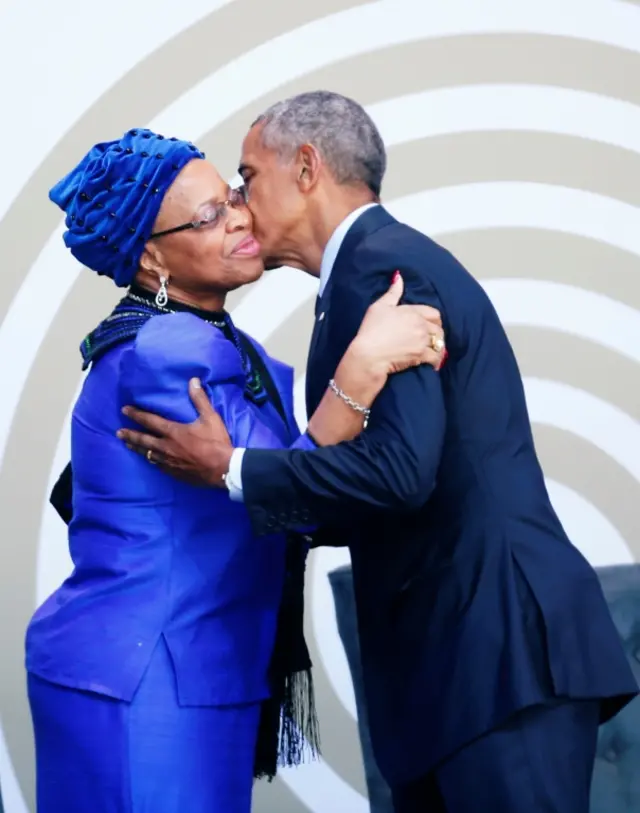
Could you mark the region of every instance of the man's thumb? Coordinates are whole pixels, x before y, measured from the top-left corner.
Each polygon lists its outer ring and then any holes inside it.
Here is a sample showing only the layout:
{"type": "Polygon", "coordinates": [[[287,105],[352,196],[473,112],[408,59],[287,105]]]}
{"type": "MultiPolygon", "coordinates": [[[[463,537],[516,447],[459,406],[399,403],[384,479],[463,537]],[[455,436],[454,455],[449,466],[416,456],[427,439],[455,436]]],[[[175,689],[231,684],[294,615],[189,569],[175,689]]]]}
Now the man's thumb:
{"type": "Polygon", "coordinates": [[[392,306],[394,305],[398,305],[402,297],[404,290],[404,282],[400,271],[395,271],[392,277],[391,284],[389,288],[383,297],[385,304],[392,306]]]}
{"type": "Polygon", "coordinates": [[[191,400],[197,411],[201,419],[205,419],[210,418],[212,414],[215,414],[208,397],[199,379],[195,378],[190,380],[189,385],[189,393],[191,400]]]}

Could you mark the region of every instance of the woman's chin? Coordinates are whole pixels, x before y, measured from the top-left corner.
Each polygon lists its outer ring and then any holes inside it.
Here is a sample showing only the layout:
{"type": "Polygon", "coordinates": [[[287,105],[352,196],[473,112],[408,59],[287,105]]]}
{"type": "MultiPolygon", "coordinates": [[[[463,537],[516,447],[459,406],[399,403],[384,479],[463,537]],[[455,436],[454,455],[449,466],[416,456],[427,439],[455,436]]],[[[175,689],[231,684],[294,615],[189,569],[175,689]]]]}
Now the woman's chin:
{"type": "Polygon", "coordinates": [[[237,270],[237,272],[234,276],[233,290],[252,283],[260,279],[265,271],[261,258],[251,258],[251,260],[247,259],[237,270]]]}

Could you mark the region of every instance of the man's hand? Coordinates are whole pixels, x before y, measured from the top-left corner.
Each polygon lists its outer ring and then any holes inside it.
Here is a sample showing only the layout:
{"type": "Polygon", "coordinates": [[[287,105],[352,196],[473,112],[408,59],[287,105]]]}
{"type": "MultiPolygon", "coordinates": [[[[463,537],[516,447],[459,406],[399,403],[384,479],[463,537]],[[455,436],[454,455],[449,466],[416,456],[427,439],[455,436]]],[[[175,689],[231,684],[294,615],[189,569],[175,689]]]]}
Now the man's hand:
{"type": "Polygon", "coordinates": [[[178,479],[199,485],[219,487],[223,485],[223,476],[227,473],[233,447],[223,422],[212,406],[199,381],[195,378],[189,382],[189,395],[200,416],[190,425],[171,421],[127,405],[123,410],[124,414],[152,434],[121,428],[116,434],[132,450],[143,456],[151,463],[178,479]]]}

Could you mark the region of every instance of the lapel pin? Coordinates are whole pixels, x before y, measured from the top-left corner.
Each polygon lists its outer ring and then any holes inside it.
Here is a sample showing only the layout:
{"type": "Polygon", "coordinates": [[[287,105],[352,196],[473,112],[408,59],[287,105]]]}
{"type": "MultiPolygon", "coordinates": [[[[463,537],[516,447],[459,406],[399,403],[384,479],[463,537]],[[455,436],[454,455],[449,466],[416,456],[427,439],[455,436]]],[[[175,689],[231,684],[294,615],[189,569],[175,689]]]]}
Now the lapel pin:
{"type": "Polygon", "coordinates": [[[324,319],[325,313],[326,312],[321,312],[318,318],[318,321],[322,321],[324,319]]]}

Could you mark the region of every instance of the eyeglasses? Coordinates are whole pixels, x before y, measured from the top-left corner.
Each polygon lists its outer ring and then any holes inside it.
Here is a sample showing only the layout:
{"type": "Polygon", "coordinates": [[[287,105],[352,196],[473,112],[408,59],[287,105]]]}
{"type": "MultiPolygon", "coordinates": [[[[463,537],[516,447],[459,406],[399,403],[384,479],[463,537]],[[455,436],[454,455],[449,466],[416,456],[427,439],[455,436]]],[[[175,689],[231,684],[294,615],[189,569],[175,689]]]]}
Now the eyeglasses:
{"type": "Polygon", "coordinates": [[[152,234],[149,239],[153,239],[186,230],[202,228],[206,226],[213,226],[219,223],[222,219],[226,217],[229,207],[236,208],[246,205],[248,201],[248,190],[245,184],[234,189],[230,189],[228,199],[224,201],[211,204],[210,210],[204,218],[196,220],[152,234]]]}

